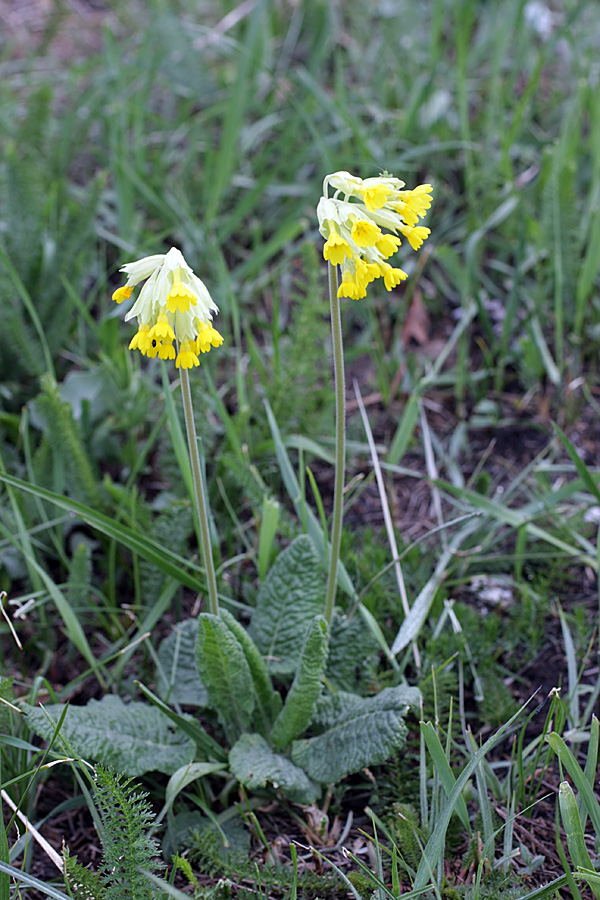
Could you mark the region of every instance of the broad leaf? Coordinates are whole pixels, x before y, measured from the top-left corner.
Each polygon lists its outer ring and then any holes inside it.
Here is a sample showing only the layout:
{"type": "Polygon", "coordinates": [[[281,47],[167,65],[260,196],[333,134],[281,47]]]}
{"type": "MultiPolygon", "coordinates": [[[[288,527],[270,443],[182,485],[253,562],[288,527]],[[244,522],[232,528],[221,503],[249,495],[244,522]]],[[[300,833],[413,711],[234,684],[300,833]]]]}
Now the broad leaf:
{"type": "Polygon", "coordinates": [[[326,621],[323,616],[317,616],[309,626],[295,678],[288,693],[283,708],[275,720],[271,734],[271,740],[276,748],[286,749],[293,740],[304,732],[310,723],[322,688],[322,678],[327,659],[328,645],[328,629],[326,621]]]}
{"type": "Polygon", "coordinates": [[[257,647],[246,630],[227,610],[221,609],[220,615],[228,628],[240,643],[250,670],[256,698],[257,708],[262,725],[262,730],[266,736],[270,729],[271,723],[281,708],[281,697],[273,688],[266,665],[257,647]]]}
{"type": "MultiPolygon", "coordinates": [[[[195,743],[182,732],[175,729],[158,709],[141,702],[124,703],[118,696],[109,695],[98,701],[91,699],[85,707],[70,706],[59,734],[78,755],[85,759],[91,758],[116,771],[132,776],[139,776],[148,771],[157,770],[170,775],[193,759],[195,752],[195,743]]],[[[55,726],[64,708],[61,704],[39,708],[27,707],[27,722],[31,729],[46,740],[51,740],[55,726]]]]}
{"type": "Polygon", "coordinates": [[[320,705],[319,716],[329,723],[327,729],[321,734],[309,739],[295,741],[292,746],[292,758],[313,780],[325,783],[336,783],[347,774],[384,762],[392,753],[404,745],[407,732],[403,719],[409,708],[418,704],[420,695],[418,689],[400,686],[385,689],[375,697],[350,699],[351,695],[336,695],[332,701],[333,710],[328,711],[326,702],[320,705]],[[331,712],[339,713],[337,719],[331,712]]]}
{"type": "Polygon", "coordinates": [[[301,650],[299,635],[304,635],[308,623],[324,610],[325,590],[321,567],[311,539],[305,535],[300,535],[280,554],[259,589],[256,608],[253,614],[250,632],[258,648],[267,661],[269,671],[280,676],[293,674],[297,667],[301,650]]]}
{"type": "Polygon", "coordinates": [[[175,625],[171,634],[161,642],[158,652],[159,667],[156,678],[156,691],[162,699],[170,703],[202,707],[207,705],[208,699],[206,690],[199,675],[196,660],[196,647],[198,632],[198,618],[189,618],[175,625]]]}
{"type": "Polygon", "coordinates": [[[299,767],[282,755],[273,752],[262,736],[255,734],[243,734],[231,749],[229,757],[230,770],[241,784],[252,790],[263,788],[270,784],[276,789],[280,789],[291,802],[306,804],[315,803],[322,790],[299,767]]]}
{"type": "Polygon", "coordinates": [[[198,637],[196,648],[196,657],[198,670],[208,695],[209,705],[216,710],[230,739],[249,729],[256,701],[251,672],[242,647],[238,640],[219,616],[204,613],[199,616],[198,637]]]}
{"type": "Polygon", "coordinates": [[[326,673],[327,680],[340,690],[353,690],[360,691],[361,684],[369,677],[369,671],[373,669],[378,650],[378,644],[371,630],[366,626],[361,616],[357,615],[349,620],[344,617],[334,615],[332,622],[329,643],[329,650],[326,673]]]}

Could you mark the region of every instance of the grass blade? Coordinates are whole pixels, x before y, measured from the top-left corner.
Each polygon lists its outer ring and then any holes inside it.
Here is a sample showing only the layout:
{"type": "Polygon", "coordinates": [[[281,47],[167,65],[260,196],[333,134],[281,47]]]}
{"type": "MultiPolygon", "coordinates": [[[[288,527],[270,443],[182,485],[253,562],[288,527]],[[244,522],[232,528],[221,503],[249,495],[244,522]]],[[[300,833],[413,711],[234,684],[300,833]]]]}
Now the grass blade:
{"type": "Polygon", "coordinates": [[[487,753],[493,748],[506,733],[517,719],[527,704],[525,704],[493,735],[478,750],[467,763],[454,785],[446,803],[440,813],[434,830],[425,848],[414,882],[413,889],[417,890],[423,888],[428,882],[430,875],[436,868],[443,852],[446,832],[452,815],[456,808],[460,796],[465,785],[487,753]]]}
{"type": "Polygon", "coordinates": [[[204,590],[204,584],[185,570],[191,568],[202,572],[200,568],[162,545],[144,536],[134,532],[104,515],[81,503],[15,477],[0,473],[0,481],[15,488],[25,491],[50,502],[77,516],[99,531],[114,539],[149,561],[166,574],[174,578],[180,583],[198,592],[204,590]]]}

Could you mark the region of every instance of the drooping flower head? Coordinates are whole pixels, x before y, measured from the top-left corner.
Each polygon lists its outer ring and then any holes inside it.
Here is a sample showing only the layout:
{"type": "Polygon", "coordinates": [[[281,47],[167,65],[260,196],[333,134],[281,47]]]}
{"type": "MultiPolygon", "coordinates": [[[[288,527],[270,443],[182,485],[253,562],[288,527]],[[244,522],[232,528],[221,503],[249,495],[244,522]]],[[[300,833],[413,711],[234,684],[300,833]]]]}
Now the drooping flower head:
{"type": "Polygon", "coordinates": [[[418,250],[430,233],[430,229],[417,224],[431,206],[432,185],[423,183],[412,190],[404,190],[404,181],[387,175],[363,180],[342,170],[325,177],[322,196],[317,207],[320,234],[326,239],[322,254],[332,265],[341,267],[341,279],[337,296],[358,299],[365,297],[368,284],[381,277],[388,291],[408,277],[402,269],[392,267],[386,260],[393,255],[401,244],[400,235],[406,237],[414,250],[418,250]],[[334,192],[332,197],[328,196],[330,187],[334,192]]]}
{"type": "Polygon", "coordinates": [[[153,255],[125,265],[120,268],[127,276],[127,283],[113,292],[112,299],[119,303],[131,297],[135,286],[141,282],[145,282],[136,301],[126,315],[125,321],[137,316],[138,330],[128,348],[137,350],[151,358],[175,359],[176,367],[189,368],[199,365],[198,355],[222,344],[224,339],[211,325],[213,314],[219,311],[204,284],[193,272],[178,249],[172,247],[167,254],[153,255]],[[177,354],[174,345],[174,340],[179,345],[177,354]]]}

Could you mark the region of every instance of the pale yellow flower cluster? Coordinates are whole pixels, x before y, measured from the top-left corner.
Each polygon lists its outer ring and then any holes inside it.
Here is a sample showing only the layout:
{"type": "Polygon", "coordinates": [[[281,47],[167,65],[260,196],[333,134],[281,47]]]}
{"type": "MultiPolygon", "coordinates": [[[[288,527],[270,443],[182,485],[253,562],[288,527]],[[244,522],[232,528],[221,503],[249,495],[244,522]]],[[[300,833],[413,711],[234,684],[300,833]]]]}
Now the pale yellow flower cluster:
{"type": "Polygon", "coordinates": [[[401,244],[400,235],[406,237],[413,249],[417,250],[430,233],[430,229],[418,224],[431,205],[432,185],[422,184],[411,190],[404,190],[404,181],[387,175],[364,180],[340,170],[324,179],[323,194],[317,208],[320,234],[326,239],[323,251],[324,258],[335,266],[341,266],[341,282],[338,289],[338,297],[357,299],[365,297],[368,284],[381,277],[388,292],[408,277],[402,269],[394,268],[386,260],[393,255],[401,244]],[[334,191],[333,197],[329,197],[330,188],[334,191]]]}
{"type": "Polygon", "coordinates": [[[118,304],[132,296],[133,288],[142,281],[146,281],[136,301],[126,315],[125,321],[137,316],[138,331],[129,345],[129,349],[137,349],[149,358],[175,359],[176,367],[189,368],[199,365],[198,355],[222,344],[224,339],[212,326],[212,314],[219,312],[205,285],[193,272],[178,249],[172,247],[167,253],[150,256],[122,266],[121,270],[127,275],[127,283],[112,294],[113,298],[118,304]],[[177,354],[173,341],[178,343],[177,354]]]}

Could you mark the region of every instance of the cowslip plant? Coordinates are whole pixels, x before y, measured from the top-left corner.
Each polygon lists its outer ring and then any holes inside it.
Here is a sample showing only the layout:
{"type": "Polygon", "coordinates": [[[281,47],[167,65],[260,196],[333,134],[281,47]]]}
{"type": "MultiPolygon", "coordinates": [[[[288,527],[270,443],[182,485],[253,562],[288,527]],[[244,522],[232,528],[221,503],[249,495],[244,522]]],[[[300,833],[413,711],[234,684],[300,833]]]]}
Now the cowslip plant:
{"type": "Polygon", "coordinates": [[[210,609],[213,614],[218,613],[218,598],[207,511],[195,427],[188,369],[199,365],[198,355],[222,344],[224,339],[211,325],[213,314],[219,311],[204,284],[194,273],[178,249],[173,247],[165,254],[156,254],[125,265],[120,269],[127,275],[126,284],[113,292],[113,300],[120,303],[131,298],[135,285],[145,282],[136,300],[125,316],[126,321],[136,316],[139,329],[129,345],[130,350],[136,349],[149,358],[174,359],[180,374],[184,412],[207,585],[210,609]],[[177,354],[173,345],[174,340],[178,346],[177,354]]]}
{"type": "MultiPolygon", "coordinates": [[[[419,703],[419,690],[402,685],[386,688],[374,697],[363,697],[344,688],[351,685],[346,664],[361,666],[363,636],[333,613],[340,552],[345,451],[344,382],[340,298],[363,298],[368,284],[380,277],[389,291],[407,276],[385,261],[398,249],[403,235],[417,250],[430,231],[416,224],[431,204],[429,184],[405,192],[401,180],[386,175],[364,181],[343,171],[327,177],[317,211],[321,233],[326,239],[323,256],[328,260],[336,400],[336,445],[334,504],[326,596],[323,604],[322,570],[311,538],[303,534],[281,553],[261,586],[249,631],[218,604],[207,517],[194,428],[188,371],[198,364],[198,354],[223,343],[210,322],[217,309],[203,283],[194,274],[177,249],[123,266],[128,281],[112,295],[118,303],[130,298],[136,284],[146,281],[125,319],[137,317],[138,330],[129,347],[148,356],[174,360],[180,372],[208,589],[209,611],[180,625],[186,638],[186,652],[172,654],[169,675],[159,669],[157,680],[168,684],[162,699],[142,685],[143,694],[154,704],[128,703],[111,696],[68,712],[62,734],[83,755],[90,755],[134,776],[155,767],[171,775],[170,800],[193,778],[228,769],[248,789],[277,788],[293,802],[314,803],[324,786],[364,767],[381,763],[405,743],[404,715],[419,703]],[[215,741],[200,724],[168,706],[169,700],[212,709],[220,733],[215,741]],[[336,267],[341,266],[341,285],[337,285],[336,267]]],[[[31,709],[28,722],[41,734],[50,727],[45,714],[31,709]]]]}
{"type": "MultiPolygon", "coordinates": [[[[134,776],[153,769],[172,775],[167,793],[170,805],[189,782],[210,774],[230,771],[238,782],[251,790],[275,788],[293,802],[311,804],[318,799],[324,785],[335,783],[348,774],[382,762],[404,745],[407,732],[403,716],[419,705],[420,691],[405,685],[392,686],[369,698],[343,689],[348,682],[347,659],[353,669],[361,647],[361,629],[334,616],[330,630],[322,614],[322,568],[309,536],[300,535],[280,554],[262,586],[249,630],[245,628],[222,606],[218,615],[207,612],[181,622],[159,648],[156,686],[163,699],[142,685],[142,692],[152,703],[132,702],[126,704],[113,695],[67,711],[60,734],[75,751],[134,776]],[[213,720],[213,738],[194,717],[176,712],[180,703],[204,709],[213,720]],[[325,689],[326,678],[329,685],[341,685],[339,690],[325,689]]],[[[43,737],[51,737],[61,706],[46,706],[45,710],[28,708],[28,724],[43,737]]]]}
{"type": "Polygon", "coordinates": [[[407,238],[412,248],[417,250],[430,233],[428,228],[416,224],[424,216],[431,203],[432,186],[424,183],[411,190],[404,190],[404,181],[386,174],[364,180],[345,171],[339,171],[325,177],[322,195],[317,207],[320,234],[326,239],[322,254],[329,263],[329,285],[334,371],[336,414],[336,442],[334,496],[325,615],[328,622],[332,620],[337,580],[342,528],[342,512],[345,464],[345,390],[340,298],[361,299],[366,296],[368,284],[382,277],[386,289],[390,291],[408,277],[402,269],[392,267],[387,261],[397,250],[402,242],[399,233],[407,238]],[[341,282],[338,286],[337,267],[341,268],[341,282]],[[334,193],[329,197],[330,187],[334,193]]]}

